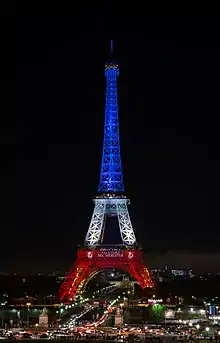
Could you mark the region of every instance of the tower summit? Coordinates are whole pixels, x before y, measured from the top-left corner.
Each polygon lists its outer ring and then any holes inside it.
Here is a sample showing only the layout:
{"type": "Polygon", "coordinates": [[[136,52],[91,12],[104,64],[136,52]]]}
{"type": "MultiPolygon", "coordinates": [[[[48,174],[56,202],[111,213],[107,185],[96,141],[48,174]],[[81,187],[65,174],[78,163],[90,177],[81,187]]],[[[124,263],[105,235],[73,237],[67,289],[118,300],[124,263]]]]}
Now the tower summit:
{"type": "MultiPolygon", "coordinates": [[[[100,179],[98,190],[99,193],[124,193],[124,187],[122,171],[122,167],[120,149],[120,141],[119,126],[118,111],[117,88],[117,78],[119,74],[119,69],[118,65],[110,60],[110,61],[105,64],[106,88],[105,120],[104,125],[104,134],[103,147],[101,168],[100,179]]],[[[113,42],[111,39],[110,46],[110,50],[112,56],[113,53],[113,42]]]]}

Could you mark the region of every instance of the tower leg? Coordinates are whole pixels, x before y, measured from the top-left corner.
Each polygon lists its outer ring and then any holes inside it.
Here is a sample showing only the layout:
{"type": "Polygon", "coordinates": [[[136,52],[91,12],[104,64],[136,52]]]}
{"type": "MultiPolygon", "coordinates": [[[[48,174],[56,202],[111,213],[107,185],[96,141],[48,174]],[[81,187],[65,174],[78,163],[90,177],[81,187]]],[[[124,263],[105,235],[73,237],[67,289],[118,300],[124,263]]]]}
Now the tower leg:
{"type": "Polygon", "coordinates": [[[148,269],[147,268],[143,263],[138,263],[132,262],[134,263],[130,263],[128,269],[128,273],[136,279],[141,287],[143,289],[147,287],[151,287],[150,288],[154,287],[153,280],[152,282],[151,276],[148,269]]]}
{"type": "Polygon", "coordinates": [[[135,234],[134,233],[130,218],[127,206],[127,201],[125,200],[117,203],[117,211],[118,219],[120,230],[121,235],[123,243],[124,243],[127,245],[134,245],[136,242],[135,234]]]}
{"type": "Polygon", "coordinates": [[[88,258],[87,260],[79,258],[78,256],[72,268],[69,271],[59,291],[59,296],[61,303],[62,301],[66,301],[69,303],[73,301],[77,291],[80,291],[80,286],[93,271],[93,267],[91,262],[88,258]]]}
{"type": "Polygon", "coordinates": [[[99,244],[100,241],[103,228],[105,212],[106,210],[106,203],[104,202],[97,201],[95,204],[95,205],[92,218],[90,224],[86,237],[85,243],[86,245],[93,246],[99,244]]]}

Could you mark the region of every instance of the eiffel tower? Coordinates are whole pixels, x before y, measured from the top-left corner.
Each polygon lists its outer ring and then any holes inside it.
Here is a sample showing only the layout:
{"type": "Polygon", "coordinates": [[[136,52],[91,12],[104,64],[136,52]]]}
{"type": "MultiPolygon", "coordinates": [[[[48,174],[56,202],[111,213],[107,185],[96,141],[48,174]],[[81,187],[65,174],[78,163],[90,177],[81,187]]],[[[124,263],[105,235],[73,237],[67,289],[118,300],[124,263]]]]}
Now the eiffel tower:
{"type": "MultiPolygon", "coordinates": [[[[153,282],[149,272],[143,261],[143,253],[137,246],[135,234],[132,225],[128,210],[129,201],[124,192],[124,188],[121,159],[117,93],[117,80],[119,73],[119,66],[111,60],[105,64],[106,88],[106,98],[103,148],[100,179],[97,196],[93,199],[94,203],[94,210],[83,248],[79,248],[77,252],[77,257],[60,288],[59,295],[60,301],[68,303],[74,300],[76,293],[81,292],[83,288],[92,277],[102,270],[107,269],[119,269],[128,273],[139,283],[142,288],[153,287],[153,282]],[[123,244],[107,246],[103,244],[103,241],[107,217],[116,217],[118,221],[122,243],[123,244]]],[[[111,56],[113,53],[113,41],[111,41],[111,56]]]]}

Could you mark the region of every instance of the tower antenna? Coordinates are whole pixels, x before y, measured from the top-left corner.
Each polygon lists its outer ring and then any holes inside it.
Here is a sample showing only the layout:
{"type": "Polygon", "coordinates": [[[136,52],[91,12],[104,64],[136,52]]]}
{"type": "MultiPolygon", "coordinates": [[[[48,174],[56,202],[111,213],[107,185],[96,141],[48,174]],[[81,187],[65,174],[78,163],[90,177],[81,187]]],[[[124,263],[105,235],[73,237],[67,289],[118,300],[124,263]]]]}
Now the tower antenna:
{"type": "Polygon", "coordinates": [[[113,47],[114,49],[113,44],[113,40],[110,40],[110,51],[112,55],[113,53],[113,47]]]}

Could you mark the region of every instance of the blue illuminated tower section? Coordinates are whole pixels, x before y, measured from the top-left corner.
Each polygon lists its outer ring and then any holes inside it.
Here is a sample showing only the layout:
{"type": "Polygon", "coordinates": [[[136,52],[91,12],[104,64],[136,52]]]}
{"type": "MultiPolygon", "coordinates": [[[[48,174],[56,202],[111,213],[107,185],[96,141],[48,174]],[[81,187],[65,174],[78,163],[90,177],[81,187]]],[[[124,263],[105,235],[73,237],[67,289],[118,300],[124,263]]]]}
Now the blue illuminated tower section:
{"type": "Polygon", "coordinates": [[[119,74],[119,70],[118,65],[110,62],[105,64],[106,88],[106,97],[105,116],[104,133],[104,137],[102,159],[100,179],[98,190],[99,193],[123,193],[124,189],[121,160],[120,149],[120,140],[119,127],[118,112],[117,89],[117,78],[119,74]]]}

